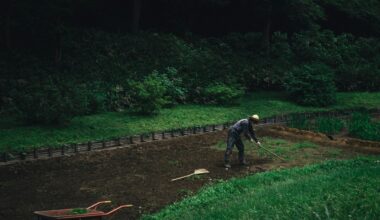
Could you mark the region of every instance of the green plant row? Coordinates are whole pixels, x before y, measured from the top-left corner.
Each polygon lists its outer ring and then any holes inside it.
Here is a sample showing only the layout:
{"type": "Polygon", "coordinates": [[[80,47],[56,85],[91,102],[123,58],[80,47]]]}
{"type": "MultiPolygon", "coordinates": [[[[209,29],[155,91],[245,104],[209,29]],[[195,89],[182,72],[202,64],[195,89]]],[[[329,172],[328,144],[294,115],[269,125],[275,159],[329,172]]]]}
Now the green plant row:
{"type": "Polygon", "coordinates": [[[358,138],[366,140],[376,141],[380,141],[380,122],[376,122],[371,120],[370,116],[368,114],[356,113],[349,122],[348,128],[351,135],[358,138]]]}
{"type": "Polygon", "coordinates": [[[312,119],[307,118],[302,115],[295,116],[290,119],[289,126],[294,128],[312,130],[331,135],[340,133],[345,127],[353,138],[354,137],[366,140],[376,141],[380,141],[380,123],[372,120],[368,112],[364,111],[365,112],[357,112],[353,113],[350,117],[344,119],[333,117],[319,117],[312,119]]]}

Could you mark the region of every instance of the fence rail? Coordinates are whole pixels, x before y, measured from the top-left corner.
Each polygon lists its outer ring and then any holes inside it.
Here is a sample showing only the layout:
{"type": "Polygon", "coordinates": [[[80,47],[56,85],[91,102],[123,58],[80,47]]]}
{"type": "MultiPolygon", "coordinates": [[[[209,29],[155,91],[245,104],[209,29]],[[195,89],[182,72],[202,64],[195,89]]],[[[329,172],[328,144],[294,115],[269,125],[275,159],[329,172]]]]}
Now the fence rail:
{"type": "MultiPolygon", "coordinates": [[[[235,122],[231,121],[221,124],[214,124],[202,126],[195,126],[186,128],[166,130],[167,131],[153,132],[121,137],[111,138],[107,140],[103,140],[89,141],[85,143],[75,143],[63,145],[59,147],[50,147],[34,148],[31,150],[24,152],[3,152],[0,156],[0,165],[8,164],[26,160],[34,160],[46,158],[60,157],[68,155],[72,155],[85,152],[94,151],[123,146],[129,146],[133,144],[170,139],[178,137],[199,134],[218,131],[225,130],[235,122]]],[[[309,119],[320,117],[347,117],[358,110],[352,110],[330,111],[284,114],[263,118],[258,126],[265,126],[279,124],[286,124],[298,117],[309,119]]],[[[372,115],[380,116],[380,109],[365,110],[372,115]]]]}

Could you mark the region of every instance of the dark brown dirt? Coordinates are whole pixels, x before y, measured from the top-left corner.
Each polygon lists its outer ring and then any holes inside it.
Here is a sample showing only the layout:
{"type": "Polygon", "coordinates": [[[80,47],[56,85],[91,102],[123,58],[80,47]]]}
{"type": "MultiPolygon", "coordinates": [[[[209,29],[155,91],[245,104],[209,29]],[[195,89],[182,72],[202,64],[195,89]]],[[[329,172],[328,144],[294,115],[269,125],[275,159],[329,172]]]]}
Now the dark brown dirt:
{"type": "MultiPolygon", "coordinates": [[[[296,160],[286,163],[268,158],[260,159],[251,155],[247,155],[249,161],[254,163],[248,167],[242,167],[232,163],[233,168],[227,171],[223,167],[223,152],[209,147],[226,138],[226,132],[217,132],[201,135],[187,136],[169,140],[146,143],[130,147],[83,154],[67,157],[36,161],[31,161],[0,167],[0,220],[19,220],[32,219],[32,211],[81,207],[86,207],[97,201],[104,200],[112,200],[115,206],[123,204],[133,204],[134,207],[119,212],[109,219],[136,219],[145,213],[151,213],[161,208],[197,191],[203,186],[213,183],[221,179],[228,179],[232,177],[240,177],[252,173],[261,172],[272,169],[297,166],[301,166],[311,161],[296,160]],[[170,179],[192,173],[196,168],[207,168],[211,173],[171,183],[170,179]]],[[[259,131],[259,135],[269,134],[274,132],[259,131]]],[[[106,211],[112,207],[105,207],[106,211]]],[[[236,149],[233,154],[236,158],[236,149]]]]}
{"type": "MultiPolygon", "coordinates": [[[[136,219],[143,213],[149,213],[157,210],[168,204],[172,203],[197,190],[204,185],[220,179],[226,179],[247,174],[248,170],[243,167],[235,166],[232,170],[226,171],[222,166],[223,153],[207,147],[226,137],[224,131],[202,135],[191,136],[164,141],[147,143],[132,147],[84,154],[68,157],[30,162],[0,167],[0,218],[5,220],[32,219],[32,211],[67,208],[85,207],[97,201],[104,200],[112,200],[114,205],[127,204],[134,204],[133,208],[119,212],[111,219],[136,219]],[[211,173],[198,177],[170,183],[170,179],[191,173],[198,168],[207,168],[211,173]]],[[[266,161],[257,161],[258,164],[266,161]]]]}

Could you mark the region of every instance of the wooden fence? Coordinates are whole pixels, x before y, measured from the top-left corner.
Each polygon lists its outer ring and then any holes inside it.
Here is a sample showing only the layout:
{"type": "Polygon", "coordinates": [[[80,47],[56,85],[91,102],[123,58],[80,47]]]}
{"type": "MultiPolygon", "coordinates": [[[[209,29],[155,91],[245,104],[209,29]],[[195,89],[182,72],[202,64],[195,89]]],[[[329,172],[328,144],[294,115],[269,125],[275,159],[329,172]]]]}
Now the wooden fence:
{"type": "MultiPolygon", "coordinates": [[[[124,147],[134,144],[173,138],[210,132],[220,131],[226,129],[236,121],[232,121],[217,125],[216,124],[201,126],[195,126],[186,128],[174,129],[165,131],[146,133],[138,135],[134,135],[121,137],[111,138],[107,140],[101,140],[91,141],[84,143],[75,143],[63,145],[59,147],[45,147],[33,148],[33,150],[22,152],[3,152],[0,156],[0,165],[8,164],[26,160],[35,160],[45,158],[59,157],[67,155],[71,155],[86,152],[100,150],[108,148],[119,147],[123,146],[124,147]]],[[[310,119],[320,117],[347,117],[357,110],[342,110],[338,111],[332,111],[300,113],[287,114],[283,114],[271,117],[263,118],[258,126],[266,126],[278,124],[286,124],[295,119],[301,117],[305,119],[310,119]]],[[[380,115],[380,109],[365,110],[372,115],[380,115]]]]}

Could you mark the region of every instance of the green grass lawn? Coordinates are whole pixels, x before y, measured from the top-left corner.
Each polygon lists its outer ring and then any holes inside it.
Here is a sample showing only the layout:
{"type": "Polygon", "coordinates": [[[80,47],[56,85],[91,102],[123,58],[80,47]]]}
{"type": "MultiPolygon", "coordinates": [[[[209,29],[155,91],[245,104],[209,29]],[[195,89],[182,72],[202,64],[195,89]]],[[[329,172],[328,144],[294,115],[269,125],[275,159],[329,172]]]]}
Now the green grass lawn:
{"type": "Polygon", "coordinates": [[[44,146],[58,146],[62,144],[75,142],[75,143],[93,140],[105,139],[117,136],[123,136],[147,132],[164,130],[168,129],[216,123],[221,123],[242,118],[257,112],[262,117],[285,113],[328,110],[333,109],[344,109],[354,107],[368,107],[366,108],[380,107],[380,93],[338,93],[338,104],[329,108],[316,108],[300,106],[290,102],[280,93],[274,93],[262,92],[249,95],[244,98],[239,106],[226,107],[205,105],[183,105],[169,109],[163,109],[158,115],[152,116],[139,116],[121,112],[104,113],[95,115],[78,117],[74,118],[68,127],[27,126],[22,124],[19,120],[12,118],[4,118],[0,119],[0,151],[22,149],[27,147],[44,146]]]}
{"type": "Polygon", "coordinates": [[[142,219],[217,219],[221,220],[226,219],[377,219],[380,215],[380,157],[355,159],[347,161],[328,161],[321,164],[307,166],[302,168],[285,169],[257,174],[240,179],[234,179],[203,188],[195,196],[186,198],[182,201],[169,206],[158,213],[150,216],[146,216],[142,219]]]}

